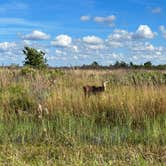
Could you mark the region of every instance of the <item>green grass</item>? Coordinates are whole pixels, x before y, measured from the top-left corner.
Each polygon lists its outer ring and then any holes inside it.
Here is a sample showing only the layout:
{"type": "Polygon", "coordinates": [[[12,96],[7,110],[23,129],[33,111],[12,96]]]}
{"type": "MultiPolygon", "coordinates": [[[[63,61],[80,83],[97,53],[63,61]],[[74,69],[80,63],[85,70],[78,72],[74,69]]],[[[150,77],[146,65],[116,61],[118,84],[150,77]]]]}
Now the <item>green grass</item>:
{"type": "Polygon", "coordinates": [[[18,70],[12,70],[0,69],[0,84],[1,82],[0,94],[0,165],[96,165],[164,165],[166,162],[166,109],[166,82],[165,73],[156,72],[136,71],[81,71],[77,70],[65,71],[40,71],[28,69],[18,70]],[[82,86],[87,84],[94,85],[100,85],[103,80],[110,80],[107,91],[98,95],[93,95],[88,98],[84,98],[82,86]]]}

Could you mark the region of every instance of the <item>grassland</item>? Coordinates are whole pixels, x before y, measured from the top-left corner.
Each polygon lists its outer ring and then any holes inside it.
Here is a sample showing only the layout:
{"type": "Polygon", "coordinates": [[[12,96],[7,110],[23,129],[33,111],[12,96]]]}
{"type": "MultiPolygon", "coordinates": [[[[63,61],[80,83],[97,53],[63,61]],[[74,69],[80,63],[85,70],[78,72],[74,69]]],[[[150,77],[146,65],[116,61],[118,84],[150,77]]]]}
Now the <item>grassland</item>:
{"type": "Polygon", "coordinates": [[[142,71],[120,70],[111,71],[103,70],[99,71],[87,70],[67,70],[61,71],[57,70],[41,71],[26,68],[24,69],[0,69],[0,161],[0,165],[81,165],[89,166],[98,165],[166,165],[166,72],[154,71],[142,71]],[[109,80],[108,88],[105,92],[85,98],[83,94],[83,85],[101,85],[102,80],[109,80]]]}

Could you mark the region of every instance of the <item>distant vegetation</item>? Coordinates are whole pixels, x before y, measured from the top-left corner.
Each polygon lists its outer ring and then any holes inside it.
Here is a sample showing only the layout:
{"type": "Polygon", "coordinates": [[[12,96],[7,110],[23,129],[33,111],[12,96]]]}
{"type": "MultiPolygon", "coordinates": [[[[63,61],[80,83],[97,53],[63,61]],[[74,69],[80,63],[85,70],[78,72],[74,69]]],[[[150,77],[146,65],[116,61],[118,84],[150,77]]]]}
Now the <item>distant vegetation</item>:
{"type": "MultiPolygon", "coordinates": [[[[148,61],[143,64],[137,65],[139,64],[133,64],[135,63],[131,62],[129,64],[123,61],[116,61],[115,64],[111,64],[107,66],[101,65],[97,62],[95,61],[90,64],[85,64],[78,66],[71,66],[51,67],[47,64],[46,65],[47,60],[45,58],[42,64],[44,65],[38,65],[38,61],[37,64],[35,61],[35,64],[30,62],[24,62],[24,66],[29,66],[35,68],[50,68],[67,69],[93,69],[97,70],[104,69],[111,69],[109,70],[116,69],[139,69],[156,70],[166,70],[166,64],[153,65],[152,62],[148,61]],[[29,65],[30,64],[32,65],[29,65]]],[[[19,68],[20,66],[16,64],[11,64],[10,66],[6,66],[6,67],[11,68],[19,68]]]]}
{"type": "Polygon", "coordinates": [[[95,61],[93,62],[92,63],[88,65],[77,66],[74,68],[87,69],[120,69],[118,68],[125,69],[153,69],[166,70],[166,64],[153,65],[152,62],[148,61],[143,64],[137,65],[139,64],[133,64],[135,63],[131,62],[129,64],[123,61],[116,61],[115,64],[111,64],[107,66],[103,66],[98,63],[95,61]]]}

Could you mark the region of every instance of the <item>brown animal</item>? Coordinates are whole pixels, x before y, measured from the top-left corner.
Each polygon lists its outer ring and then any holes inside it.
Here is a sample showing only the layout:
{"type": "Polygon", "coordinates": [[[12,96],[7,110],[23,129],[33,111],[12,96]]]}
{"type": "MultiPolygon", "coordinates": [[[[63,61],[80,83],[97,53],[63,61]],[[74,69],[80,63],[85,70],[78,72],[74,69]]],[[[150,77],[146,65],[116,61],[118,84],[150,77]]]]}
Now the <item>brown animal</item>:
{"type": "Polygon", "coordinates": [[[106,90],[106,86],[108,82],[109,81],[106,81],[102,83],[102,86],[88,86],[90,85],[83,86],[84,93],[85,97],[88,96],[90,96],[92,94],[97,94],[101,92],[104,92],[106,90]]]}

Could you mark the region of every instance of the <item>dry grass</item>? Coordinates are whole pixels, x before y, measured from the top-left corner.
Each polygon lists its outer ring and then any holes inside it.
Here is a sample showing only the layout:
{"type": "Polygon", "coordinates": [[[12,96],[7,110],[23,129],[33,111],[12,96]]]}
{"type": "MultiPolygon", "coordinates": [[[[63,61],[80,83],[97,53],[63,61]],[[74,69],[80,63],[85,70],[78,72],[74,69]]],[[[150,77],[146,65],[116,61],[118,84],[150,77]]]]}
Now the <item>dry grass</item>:
{"type": "Polygon", "coordinates": [[[12,165],[55,165],[53,164],[62,165],[161,165],[166,162],[165,154],[166,140],[166,79],[164,73],[157,72],[133,71],[118,70],[112,71],[75,70],[59,71],[37,71],[29,69],[20,69],[16,70],[0,69],[0,82],[1,86],[0,91],[0,145],[1,143],[0,163],[12,165]],[[88,98],[84,98],[82,86],[87,85],[101,85],[102,80],[110,80],[107,91],[97,95],[92,95],[88,98]]]}

